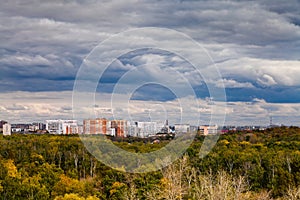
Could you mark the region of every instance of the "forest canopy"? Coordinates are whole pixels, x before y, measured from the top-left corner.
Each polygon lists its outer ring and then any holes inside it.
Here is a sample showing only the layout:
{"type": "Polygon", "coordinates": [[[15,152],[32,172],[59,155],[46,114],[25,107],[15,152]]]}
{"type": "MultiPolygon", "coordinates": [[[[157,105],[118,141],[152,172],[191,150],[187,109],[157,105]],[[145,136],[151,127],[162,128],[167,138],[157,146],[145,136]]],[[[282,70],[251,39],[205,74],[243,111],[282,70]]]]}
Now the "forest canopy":
{"type": "MultiPolygon", "coordinates": [[[[274,198],[283,199],[299,199],[300,191],[300,129],[296,127],[279,127],[262,131],[230,133],[220,136],[217,144],[205,158],[199,158],[199,152],[204,136],[197,136],[192,144],[181,158],[174,163],[158,171],[147,173],[126,173],[111,168],[101,163],[86,150],[78,135],[39,135],[35,134],[28,135],[14,134],[10,136],[0,136],[0,199],[54,199],[58,200],[69,199],[198,199],[233,199],[257,199],[261,198],[268,199],[274,198]]],[[[162,141],[158,143],[152,143],[148,141],[129,141],[125,139],[114,141],[114,144],[131,152],[148,152],[157,150],[166,145],[169,141],[162,141]]],[[[110,156],[109,151],[106,156],[110,156]]]]}

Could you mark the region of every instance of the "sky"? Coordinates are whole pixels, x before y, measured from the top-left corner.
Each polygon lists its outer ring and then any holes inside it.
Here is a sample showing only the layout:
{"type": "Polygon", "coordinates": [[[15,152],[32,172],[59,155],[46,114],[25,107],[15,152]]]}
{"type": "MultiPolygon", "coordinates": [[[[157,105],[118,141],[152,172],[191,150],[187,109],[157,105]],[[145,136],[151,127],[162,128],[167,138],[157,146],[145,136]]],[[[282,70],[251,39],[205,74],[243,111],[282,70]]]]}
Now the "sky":
{"type": "MultiPolygon", "coordinates": [[[[269,125],[271,116],[274,124],[300,125],[300,0],[282,1],[253,1],[186,1],[182,0],[148,1],[130,0],[126,1],[68,0],[54,0],[50,1],[34,0],[1,0],[0,13],[0,119],[15,123],[74,118],[80,120],[90,116],[91,109],[83,107],[92,102],[92,112],[95,117],[122,118],[133,120],[169,120],[174,123],[183,122],[194,124],[208,124],[214,115],[216,119],[213,123],[232,125],[269,125]],[[174,36],[165,37],[166,30],[173,30],[194,40],[207,54],[192,56],[200,58],[208,57],[211,63],[203,62],[203,66],[195,66],[183,56],[165,49],[151,48],[141,45],[150,43],[166,44],[171,48],[187,45],[188,42],[174,36]],[[85,74],[87,82],[99,77],[97,88],[94,92],[95,101],[88,99],[93,91],[88,88],[80,99],[74,99],[74,86],[80,72],[85,74]],[[138,48],[118,56],[107,67],[99,57],[110,56],[121,50],[129,50],[129,44],[138,48]],[[157,28],[158,32],[152,33],[146,31],[143,36],[121,34],[127,31],[148,27],[157,28]],[[88,71],[85,67],[97,52],[97,68],[88,71]],[[218,98],[211,94],[211,90],[218,91],[225,91],[225,98],[218,98]],[[114,37],[119,34],[126,36],[123,41],[113,41],[114,37]],[[103,46],[109,40],[114,42],[109,46],[103,46]],[[100,44],[105,51],[96,51],[100,44]],[[214,76],[216,68],[220,76],[214,76]],[[201,67],[200,74],[197,67],[201,67]],[[74,114],[74,101],[76,109],[74,114]],[[100,77],[99,71],[103,71],[100,77]]],[[[190,48],[190,52],[198,50],[190,48]]]]}

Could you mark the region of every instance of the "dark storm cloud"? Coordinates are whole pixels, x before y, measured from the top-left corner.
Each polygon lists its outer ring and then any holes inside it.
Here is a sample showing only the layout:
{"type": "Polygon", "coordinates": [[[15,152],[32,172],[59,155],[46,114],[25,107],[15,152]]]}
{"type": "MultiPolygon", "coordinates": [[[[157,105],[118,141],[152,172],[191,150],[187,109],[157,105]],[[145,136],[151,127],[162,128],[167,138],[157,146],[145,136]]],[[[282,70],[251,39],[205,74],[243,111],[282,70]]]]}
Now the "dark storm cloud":
{"type": "MultiPolygon", "coordinates": [[[[271,102],[300,102],[299,96],[291,91],[299,91],[300,84],[297,80],[300,72],[296,66],[299,64],[300,40],[300,5],[299,1],[243,1],[138,1],[134,0],[126,1],[44,1],[34,0],[30,1],[16,0],[11,1],[5,0],[1,2],[0,15],[0,65],[1,69],[0,80],[0,91],[57,91],[72,90],[77,71],[83,59],[97,44],[115,33],[131,28],[149,26],[172,28],[187,34],[201,43],[210,51],[214,60],[221,61],[217,63],[223,76],[223,80],[214,80],[216,87],[220,87],[219,81],[223,81],[230,99],[247,101],[256,97],[265,99],[271,102]],[[292,64],[284,61],[292,61],[292,64]]],[[[123,57],[122,65],[113,66],[101,80],[104,84],[103,91],[108,92],[112,91],[112,86],[120,77],[125,70],[120,68],[138,64],[142,60],[134,59],[139,56],[133,53],[123,57]]],[[[194,83],[194,88],[206,95],[205,88],[194,83]]],[[[194,73],[188,70],[190,80],[194,80],[194,73]]],[[[161,57],[168,57],[168,55],[160,52],[161,57]]],[[[152,54],[141,50],[140,54],[152,54]]],[[[184,71],[183,65],[177,69],[184,71]]],[[[172,65],[172,60],[166,60],[172,65]]],[[[178,84],[174,79],[174,84],[178,84]]]]}

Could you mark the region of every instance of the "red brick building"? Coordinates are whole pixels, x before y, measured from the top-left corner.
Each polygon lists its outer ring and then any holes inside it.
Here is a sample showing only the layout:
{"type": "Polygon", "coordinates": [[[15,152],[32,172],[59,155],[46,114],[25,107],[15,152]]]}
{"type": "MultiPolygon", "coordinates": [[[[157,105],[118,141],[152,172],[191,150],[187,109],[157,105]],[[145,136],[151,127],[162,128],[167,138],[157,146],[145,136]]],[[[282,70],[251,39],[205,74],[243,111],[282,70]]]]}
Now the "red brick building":
{"type": "Polygon", "coordinates": [[[125,137],[127,134],[127,121],[125,120],[108,120],[104,118],[99,118],[95,119],[87,119],[83,121],[83,130],[84,134],[102,134],[115,136],[120,137],[125,137]]]}

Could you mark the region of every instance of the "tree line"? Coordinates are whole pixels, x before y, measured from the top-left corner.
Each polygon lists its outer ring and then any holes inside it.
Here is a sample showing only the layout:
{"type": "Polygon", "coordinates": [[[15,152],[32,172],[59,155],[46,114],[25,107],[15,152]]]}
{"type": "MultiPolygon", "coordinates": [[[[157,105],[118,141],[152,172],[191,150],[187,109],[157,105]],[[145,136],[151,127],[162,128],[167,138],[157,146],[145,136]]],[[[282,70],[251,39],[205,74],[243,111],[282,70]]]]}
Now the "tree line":
{"type": "MultiPolygon", "coordinates": [[[[100,162],[86,150],[79,136],[73,135],[66,136],[60,135],[24,135],[14,134],[8,137],[0,136],[0,199],[54,199],[58,200],[71,199],[195,199],[300,199],[300,129],[296,127],[279,127],[262,131],[229,133],[221,136],[216,145],[206,157],[200,159],[199,152],[205,136],[198,135],[194,141],[181,158],[172,164],[158,171],[146,173],[128,173],[112,169],[100,162]]],[[[131,152],[139,152],[143,153],[157,150],[167,145],[169,141],[164,141],[154,144],[150,142],[126,140],[113,141],[119,147],[131,152]]],[[[106,156],[110,156],[108,151],[106,156]]]]}

